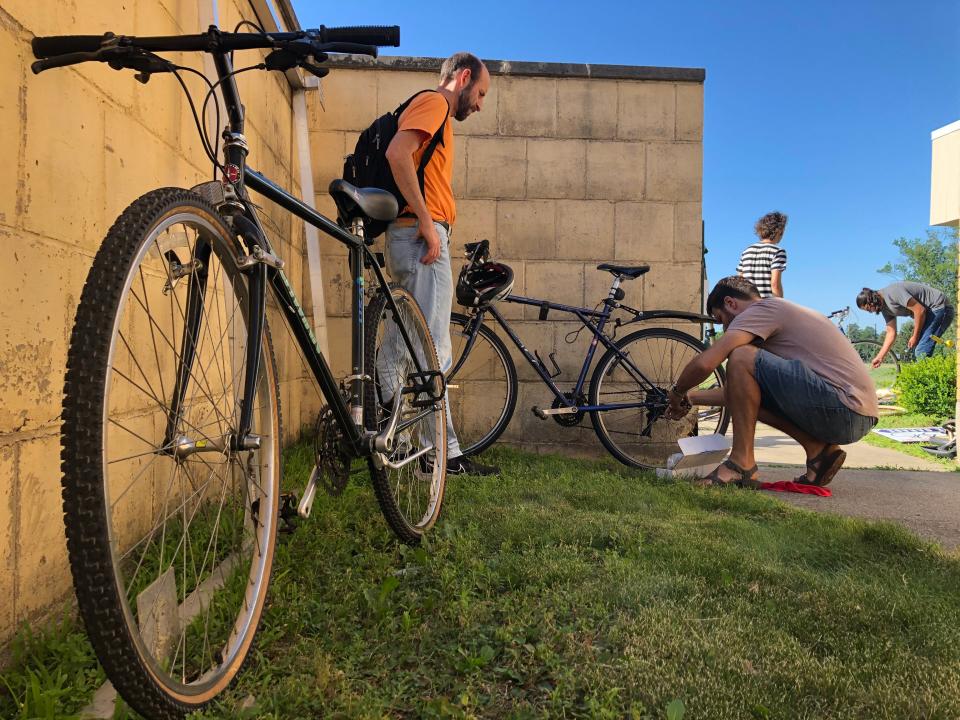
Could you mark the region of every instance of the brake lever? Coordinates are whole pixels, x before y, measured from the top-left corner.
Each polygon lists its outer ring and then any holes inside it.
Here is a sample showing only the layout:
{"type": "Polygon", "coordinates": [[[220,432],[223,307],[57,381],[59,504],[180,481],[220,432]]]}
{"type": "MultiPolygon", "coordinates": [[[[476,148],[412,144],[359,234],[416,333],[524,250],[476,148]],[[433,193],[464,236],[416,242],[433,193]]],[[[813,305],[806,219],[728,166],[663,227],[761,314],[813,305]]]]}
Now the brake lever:
{"type": "Polygon", "coordinates": [[[330,73],[328,68],[321,67],[315,64],[304,61],[299,63],[299,66],[319,78],[323,78],[330,73]]]}

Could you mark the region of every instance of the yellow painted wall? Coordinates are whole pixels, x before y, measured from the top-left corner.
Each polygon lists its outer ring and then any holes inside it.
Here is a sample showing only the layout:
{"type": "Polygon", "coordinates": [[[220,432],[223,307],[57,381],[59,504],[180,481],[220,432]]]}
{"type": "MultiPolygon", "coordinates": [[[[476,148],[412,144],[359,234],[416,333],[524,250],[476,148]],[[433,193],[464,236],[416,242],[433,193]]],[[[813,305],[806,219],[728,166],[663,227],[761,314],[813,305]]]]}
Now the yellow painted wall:
{"type": "MultiPolygon", "coordinates": [[[[625,282],[626,303],[636,308],[698,310],[701,304],[703,83],[495,74],[482,111],[455,125],[455,191],[459,216],[452,237],[455,276],[462,264],[463,243],[490,238],[496,256],[514,267],[515,293],[593,307],[609,290],[612,275],[595,269],[602,262],[651,265],[646,277],[625,282]]],[[[340,176],[344,154],[352,151],[359,133],[378,115],[393,109],[417,90],[436,87],[438,78],[433,71],[334,68],[324,82],[322,98],[310,96],[311,147],[317,207],[328,216],[336,211],[326,189],[331,179],[340,176]]],[[[516,412],[503,440],[534,450],[593,454],[604,453],[587,419],[578,429],[559,428],[552,420],[539,420],[529,411],[533,405],[549,406],[552,397],[524,359],[513,352],[522,386],[516,412]]],[[[557,381],[572,387],[591,338],[585,330],[572,345],[564,338],[580,325],[554,313],[546,323],[537,321],[537,307],[500,306],[528,347],[539,349],[544,358],[555,349],[563,373],[557,381]]],[[[329,337],[344,337],[349,327],[349,277],[344,249],[334,241],[322,241],[329,337]]],[[[330,345],[336,371],[346,373],[349,349],[330,345]]],[[[700,326],[682,327],[696,335],[700,326]]]]}
{"type": "MultiPolygon", "coordinates": [[[[111,223],[129,203],[146,191],[160,186],[191,186],[212,176],[186,102],[173,76],[156,76],[145,86],[135,80],[131,71],[117,72],[97,63],[32,75],[30,41],[36,35],[115,33],[137,35],[162,35],[200,32],[207,26],[199,11],[213,5],[179,0],[0,0],[0,64],[3,68],[4,92],[0,93],[0,152],[6,169],[0,176],[0,242],[5,250],[0,268],[0,509],[0,646],[18,624],[46,612],[71,594],[60,505],[59,420],[67,342],[81,289],[94,254],[111,223]]],[[[246,128],[253,166],[298,194],[299,176],[292,130],[291,90],[285,76],[252,71],[237,78],[248,112],[246,128]]],[[[316,393],[305,386],[306,371],[284,330],[275,327],[285,427],[288,439],[316,416],[316,393]]],[[[265,220],[298,294],[303,297],[304,246],[302,224],[267,206],[265,220]]],[[[248,0],[219,0],[219,26],[232,29],[242,17],[253,19],[248,0]]],[[[199,54],[167,55],[198,70],[203,68],[199,54]]],[[[237,54],[237,64],[260,62],[257,51],[237,54]]],[[[200,80],[187,79],[188,84],[202,100],[200,80]]]]}

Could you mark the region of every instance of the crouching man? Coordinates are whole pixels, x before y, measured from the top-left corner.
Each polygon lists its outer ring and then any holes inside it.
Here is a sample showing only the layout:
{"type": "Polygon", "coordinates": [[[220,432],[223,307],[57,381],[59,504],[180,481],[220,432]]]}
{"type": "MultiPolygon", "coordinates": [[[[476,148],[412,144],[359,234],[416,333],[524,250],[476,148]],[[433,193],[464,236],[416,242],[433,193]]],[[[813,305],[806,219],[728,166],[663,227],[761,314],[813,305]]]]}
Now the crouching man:
{"type": "Polygon", "coordinates": [[[875,388],[864,363],[847,338],[821,314],[778,297],[761,298],[755,286],[743,277],[728,277],[720,280],[708,296],[707,311],[726,330],[713,346],[687,364],[669,393],[668,417],[679,419],[694,405],[724,405],[730,409],[734,432],[731,456],[701,482],[705,484],[756,487],[758,482],[754,451],[755,428],[759,420],[791,436],[804,448],[807,458],[807,472],[794,480],[799,483],[826,486],[840,469],[847,455],[839,446],[860,440],[877,422],[878,410],[875,388]],[[723,389],[692,390],[725,360],[727,382],[723,389]]]}

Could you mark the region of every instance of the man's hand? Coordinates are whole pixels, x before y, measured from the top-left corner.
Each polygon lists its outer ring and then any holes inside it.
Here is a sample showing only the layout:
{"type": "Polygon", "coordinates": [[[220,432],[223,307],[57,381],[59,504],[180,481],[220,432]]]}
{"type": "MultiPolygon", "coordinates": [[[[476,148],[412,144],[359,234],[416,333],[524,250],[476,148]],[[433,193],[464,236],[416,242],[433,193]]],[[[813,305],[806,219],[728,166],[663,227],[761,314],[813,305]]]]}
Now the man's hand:
{"type": "Polygon", "coordinates": [[[671,389],[668,393],[669,405],[665,415],[667,419],[675,421],[683,418],[692,410],[692,405],[686,394],[680,395],[671,389]]]}
{"type": "Polygon", "coordinates": [[[918,342],[918,338],[916,335],[912,335],[907,341],[907,349],[913,349],[918,342]]]}
{"type": "Polygon", "coordinates": [[[883,356],[878,355],[873,358],[871,362],[872,367],[875,369],[879,368],[883,360],[883,356]]]}
{"type": "Polygon", "coordinates": [[[432,219],[425,223],[420,221],[418,231],[418,236],[423,238],[426,246],[426,252],[420,260],[421,263],[428,265],[433,263],[439,258],[441,250],[440,243],[440,239],[432,219]]]}

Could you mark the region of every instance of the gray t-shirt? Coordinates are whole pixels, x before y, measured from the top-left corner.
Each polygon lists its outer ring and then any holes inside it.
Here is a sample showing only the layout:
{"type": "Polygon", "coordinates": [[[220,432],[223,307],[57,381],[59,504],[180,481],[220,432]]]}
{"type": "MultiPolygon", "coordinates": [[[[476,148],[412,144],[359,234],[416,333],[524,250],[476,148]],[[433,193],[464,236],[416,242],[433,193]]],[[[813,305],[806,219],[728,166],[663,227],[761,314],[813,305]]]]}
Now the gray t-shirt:
{"type": "Polygon", "coordinates": [[[932,287],[916,282],[905,281],[891,284],[878,291],[884,302],[881,312],[884,318],[888,322],[897,316],[912,317],[914,313],[907,307],[909,300],[914,299],[928,311],[938,310],[948,304],[945,295],[940,291],[932,287]]]}
{"type": "Polygon", "coordinates": [[[824,316],[810,309],[775,296],[754,301],[734,319],[728,329],[746,331],[760,338],[760,347],[784,359],[800,361],[838,391],[839,399],[854,412],[873,418],[878,417],[878,406],[875,387],[863,361],[847,337],[824,316]]]}

